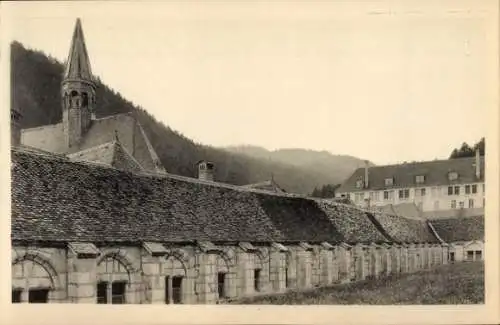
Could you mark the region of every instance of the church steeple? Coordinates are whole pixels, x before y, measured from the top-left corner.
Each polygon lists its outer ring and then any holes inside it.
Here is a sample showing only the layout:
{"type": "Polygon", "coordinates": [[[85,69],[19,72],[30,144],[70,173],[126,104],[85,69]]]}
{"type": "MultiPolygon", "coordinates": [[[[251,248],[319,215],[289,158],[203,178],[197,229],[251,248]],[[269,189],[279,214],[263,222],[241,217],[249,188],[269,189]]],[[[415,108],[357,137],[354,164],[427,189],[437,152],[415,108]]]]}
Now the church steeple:
{"type": "Polygon", "coordinates": [[[76,24],[74,30],[69,54],[64,75],[64,79],[75,79],[84,80],[92,82],[92,75],[89,57],[87,51],[80,18],[77,18],[76,24]]]}
{"type": "Polygon", "coordinates": [[[77,147],[82,138],[90,126],[91,120],[95,118],[95,105],[96,101],[95,86],[92,75],[89,58],[86,47],[80,19],[78,17],[74,30],[70,49],[61,87],[63,101],[62,105],[63,109],[63,127],[68,148],[77,147]]]}

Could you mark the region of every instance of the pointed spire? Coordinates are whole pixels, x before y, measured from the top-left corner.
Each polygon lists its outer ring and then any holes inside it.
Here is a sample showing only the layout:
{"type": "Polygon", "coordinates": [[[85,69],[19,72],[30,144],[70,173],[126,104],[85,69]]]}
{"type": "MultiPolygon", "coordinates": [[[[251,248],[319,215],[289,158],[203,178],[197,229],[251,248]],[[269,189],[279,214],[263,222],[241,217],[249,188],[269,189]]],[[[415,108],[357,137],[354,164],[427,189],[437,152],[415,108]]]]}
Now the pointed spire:
{"type": "Polygon", "coordinates": [[[80,18],[77,18],[71,43],[70,51],[66,65],[66,69],[64,73],[64,79],[76,79],[89,81],[93,81],[89,58],[86,47],[82,28],[80,18]]]}

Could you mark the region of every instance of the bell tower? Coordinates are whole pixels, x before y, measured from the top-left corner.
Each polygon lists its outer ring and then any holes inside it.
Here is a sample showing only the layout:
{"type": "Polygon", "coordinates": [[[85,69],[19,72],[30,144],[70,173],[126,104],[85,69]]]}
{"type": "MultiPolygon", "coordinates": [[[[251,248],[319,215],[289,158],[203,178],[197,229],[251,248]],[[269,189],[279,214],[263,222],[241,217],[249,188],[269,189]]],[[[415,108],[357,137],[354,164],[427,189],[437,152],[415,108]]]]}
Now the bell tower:
{"type": "Polygon", "coordinates": [[[78,18],[75,26],[68,58],[65,69],[61,89],[63,117],[62,123],[66,142],[68,149],[77,146],[88,129],[95,116],[96,92],[95,93],[96,86],[93,80],[89,59],[86,47],[80,19],[78,18]]]}

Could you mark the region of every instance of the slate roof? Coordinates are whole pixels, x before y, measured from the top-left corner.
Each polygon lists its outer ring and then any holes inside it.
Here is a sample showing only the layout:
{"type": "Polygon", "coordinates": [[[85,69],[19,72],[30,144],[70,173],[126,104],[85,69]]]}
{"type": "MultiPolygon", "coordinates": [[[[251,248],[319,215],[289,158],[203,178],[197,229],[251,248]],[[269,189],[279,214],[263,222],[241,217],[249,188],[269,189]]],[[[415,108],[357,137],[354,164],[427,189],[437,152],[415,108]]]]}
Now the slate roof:
{"type": "Polygon", "coordinates": [[[393,241],[401,243],[438,243],[439,241],[434,235],[425,220],[421,220],[409,218],[406,218],[402,216],[391,215],[382,213],[371,213],[371,215],[378,224],[383,228],[386,233],[393,241]]]}
{"type": "Polygon", "coordinates": [[[262,182],[244,185],[243,186],[243,187],[248,188],[260,189],[262,190],[279,193],[283,193],[286,192],[285,190],[280,187],[279,186],[274,180],[267,180],[262,182]]]}
{"type": "Polygon", "coordinates": [[[395,165],[379,166],[373,166],[368,169],[369,173],[369,187],[366,189],[360,189],[356,187],[357,180],[364,180],[365,168],[358,168],[342,185],[337,192],[340,193],[352,192],[364,190],[381,190],[389,188],[414,187],[417,186],[428,186],[471,183],[484,181],[484,156],[481,156],[480,163],[481,175],[479,181],[475,175],[475,157],[459,158],[455,159],[408,163],[395,165]],[[448,178],[448,172],[455,171],[460,175],[457,181],[451,181],[448,178]],[[415,178],[417,175],[425,175],[425,184],[417,184],[415,178]],[[385,187],[385,178],[394,178],[393,186],[385,187]]]}
{"type": "Polygon", "coordinates": [[[458,218],[465,217],[484,216],[484,208],[465,208],[461,209],[449,209],[445,210],[427,211],[422,212],[422,218],[429,219],[441,219],[458,218]]]}
{"type": "Polygon", "coordinates": [[[442,240],[448,243],[457,242],[462,242],[476,240],[484,240],[485,227],[484,222],[484,215],[480,216],[466,217],[430,220],[430,222],[442,240]]]}
{"type": "MultiPolygon", "coordinates": [[[[14,148],[12,152],[12,240],[60,242],[173,242],[198,241],[226,242],[230,241],[264,242],[309,242],[352,243],[389,242],[394,231],[389,223],[376,221],[371,214],[352,206],[334,203],[326,200],[301,197],[290,194],[278,194],[173,175],[149,175],[127,171],[87,162],[77,162],[55,155],[43,155],[14,148]]],[[[415,241],[436,240],[418,228],[416,223],[407,222],[401,229],[413,229],[415,241]]]]}
{"type": "Polygon", "coordinates": [[[39,148],[43,150],[55,153],[73,154],[77,152],[86,150],[98,147],[105,144],[113,141],[118,137],[120,143],[126,150],[144,169],[152,171],[165,171],[161,164],[157,155],[147,137],[142,127],[137,121],[132,113],[124,113],[93,120],[92,119],[90,127],[85,134],[80,144],[69,151],[66,147],[62,124],[49,125],[22,130],[22,143],[29,146],[39,148]]]}
{"type": "Polygon", "coordinates": [[[128,152],[118,141],[113,141],[92,148],[68,155],[69,158],[74,161],[81,161],[94,162],[110,166],[119,169],[139,172],[144,170],[140,164],[128,152]]]}
{"type": "Polygon", "coordinates": [[[371,221],[367,213],[353,206],[332,203],[326,200],[318,200],[316,202],[319,208],[324,212],[342,235],[342,241],[350,244],[376,242],[386,242],[390,239],[383,235],[371,221]]]}

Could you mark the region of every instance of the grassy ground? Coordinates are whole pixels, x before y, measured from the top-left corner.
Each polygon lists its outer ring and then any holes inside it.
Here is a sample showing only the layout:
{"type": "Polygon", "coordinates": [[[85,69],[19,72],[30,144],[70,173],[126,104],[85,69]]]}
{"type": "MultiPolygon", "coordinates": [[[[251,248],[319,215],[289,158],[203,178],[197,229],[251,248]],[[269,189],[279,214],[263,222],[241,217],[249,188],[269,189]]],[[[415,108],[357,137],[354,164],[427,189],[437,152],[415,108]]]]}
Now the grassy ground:
{"type": "Polygon", "coordinates": [[[395,277],[376,280],[370,280],[314,289],[306,291],[246,298],[232,303],[241,304],[372,304],[384,305],[407,304],[479,304],[484,303],[484,262],[464,262],[455,264],[439,266],[430,271],[422,271],[411,274],[399,275],[395,277]]]}

